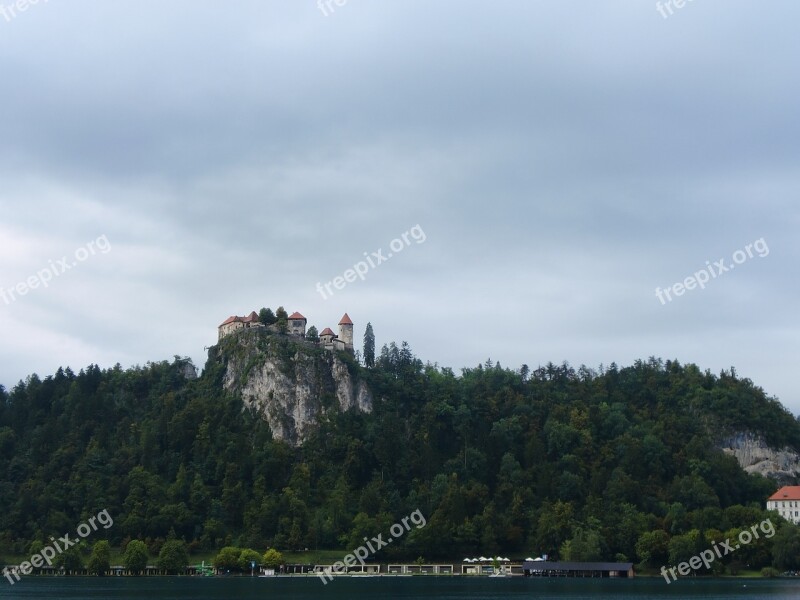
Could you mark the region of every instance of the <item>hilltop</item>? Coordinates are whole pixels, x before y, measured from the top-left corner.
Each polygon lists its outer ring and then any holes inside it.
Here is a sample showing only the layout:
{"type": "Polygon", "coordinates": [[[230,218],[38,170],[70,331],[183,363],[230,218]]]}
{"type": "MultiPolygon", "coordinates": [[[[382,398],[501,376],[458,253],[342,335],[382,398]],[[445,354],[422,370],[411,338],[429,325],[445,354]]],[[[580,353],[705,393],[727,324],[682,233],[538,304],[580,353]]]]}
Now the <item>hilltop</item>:
{"type": "Polygon", "coordinates": [[[410,557],[547,554],[644,560],[641,540],[655,531],[675,540],[701,532],[749,526],[764,518],[764,501],[781,483],[797,481],[793,463],[800,448],[800,424],[788,410],[733,370],[715,375],[693,365],[655,359],[595,371],[563,364],[513,370],[489,362],[460,372],[421,362],[406,344],[384,346],[371,369],[363,367],[350,352],[330,351],[266,328],[229,335],[212,348],[201,377],[181,358],[132,369],[87,367],[76,374],[67,368],[43,379],[33,375],[10,391],[0,390],[0,512],[0,539],[7,552],[23,553],[32,541],[68,531],[85,516],[107,508],[116,525],[106,533],[114,546],[142,538],[155,553],[167,537],[183,538],[194,552],[231,545],[288,550],[350,548],[385,530],[400,517],[420,509],[428,523],[385,551],[385,556],[410,557]],[[744,470],[730,448],[732,440],[748,440],[791,458],[771,478],[744,470]]]}

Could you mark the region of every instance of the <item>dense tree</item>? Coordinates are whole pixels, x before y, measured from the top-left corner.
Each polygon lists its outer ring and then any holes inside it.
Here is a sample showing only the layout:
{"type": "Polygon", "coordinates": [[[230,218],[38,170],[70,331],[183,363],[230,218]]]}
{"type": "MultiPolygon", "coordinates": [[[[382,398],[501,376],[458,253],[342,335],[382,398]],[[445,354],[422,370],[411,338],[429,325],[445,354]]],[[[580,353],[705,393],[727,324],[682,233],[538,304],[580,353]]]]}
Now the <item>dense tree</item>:
{"type": "Polygon", "coordinates": [[[282,565],[284,561],[283,554],[275,549],[270,547],[264,554],[262,560],[262,564],[266,567],[274,569],[278,568],[282,565]]]}
{"type": "Polygon", "coordinates": [[[363,353],[364,363],[367,368],[373,368],[375,364],[375,338],[371,322],[368,322],[365,331],[363,341],[363,353]]]}
{"type": "Polygon", "coordinates": [[[286,334],[288,330],[288,314],[284,307],[280,306],[276,311],[275,315],[277,320],[275,321],[278,331],[283,334],[286,334]]]}
{"type": "Polygon", "coordinates": [[[157,561],[157,568],[170,574],[182,574],[188,565],[189,561],[188,552],[185,543],[179,540],[170,540],[165,542],[160,551],[157,561]]]}
{"type": "Polygon", "coordinates": [[[54,560],[53,563],[57,568],[62,569],[68,574],[73,574],[81,571],[84,567],[84,562],[82,554],[82,544],[80,545],[71,547],[58,554],[54,560]]]}
{"type": "MultiPolygon", "coordinates": [[[[182,538],[195,550],[210,552],[234,546],[240,550],[230,559],[239,567],[243,548],[342,550],[382,532],[417,509],[427,521],[382,550],[384,559],[448,558],[486,553],[614,558],[620,554],[658,568],[675,557],[691,555],[766,519],[763,503],[777,485],[761,476],[747,474],[719,448],[726,431],[751,431],[782,447],[800,448],[800,426],[793,416],[749,381],[727,372],[718,376],[674,361],[637,361],[633,366],[592,369],[550,364],[529,371],[507,369],[491,361],[457,373],[416,359],[407,343],[384,345],[372,368],[362,368],[348,354],[339,354],[351,377],[365,381],[374,397],[371,413],[340,409],[334,388],[319,397],[324,409],[300,448],[274,438],[268,423],[224,387],[227,361],[245,356],[247,349],[232,335],[211,349],[202,377],[188,380],[183,361],[151,363],[127,370],[90,365],[77,373],[65,368],[46,378],[33,376],[0,394],[0,540],[7,555],[26,555],[32,542],[61,534],[104,507],[115,519],[106,534],[114,548],[139,539],[161,564],[184,548],[169,570],[181,573],[188,562],[182,538]]],[[[241,337],[292,369],[307,356],[330,356],[321,350],[261,328],[241,337]]],[[[755,568],[789,564],[794,538],[782,524],[778,538],[754,540],[731,557],[755,568]]],[[[70,572],[79,569],[87,554],[73,547],[56,559],[70,572]]]]}
{"type": "Polygon", "coordinates": [[[793,571],[800,570],[800,527],[789,524],[786,524],[777,532],[773,539],[773,559],[775,567],[782,571],[792,570],[793,571]]]}
{"type": "Polygon", "coordinates": [[[603,556],[603,552],[601,546],[601,538],[599,533],[592,529],[577,528],[575,535],[564,543],[561,550],[561,558],[566,561],[585,562],[593,562],[602,560],[603,556]]]}
{"type": "Polygon", "coordinates": [[[318,331],[316,327],[312,325],[306,332],[306,339],[310,341],[315,343],[319,342],[319,335],[318,331]]]}
{"type": "Polygon", "coordinates": [[[669,564],[676,565],[683,562],[688,562],[695,556],[705,549],[705,541],[698,530],[691,530],[685,534],[675,536],[671,538],[668,545],[669,551],[669,564]]]}
{"type": "Polygon", "coordinates": [[[259,320],[263,325],[268,326],[273,324],[276,322],[277,318],[270,308],[262,308],[259,312],[259,320]]]}
{"type": "Polygon", "coordinates": [[[656,567],[666,565],[669,560],[669,547],[670,539],[668,534],[662,530],[657,530],[648,532],[642,534],[636,544],[636,553],[640,561],[644,564],[650,567],[656,567]]]}
{"type": "Polygon", "coordinates": [[[96,542],[93,547],[91,555],[87,564],[87,568],[89,572],[100,576],[104,575],[109,571],[110,567],[111,550],[109,542],[105,540],[101,540],[96,542]]]}
{"type": "Polygon", "coordinates": [[[232,570],[237,571],[239,570],[239,559],[241,552],[241,548],[229,546],[221,549],[213,561],[213,565],[218,569],[228,571],[232,570]]]}
{"type": "MultiPolygon", "coordinates": [[[[36,540],[32,542],[28,550],[28,555],[33,556],[39,554],[44,547],[44,545],[40,540],[36,540]]],[[[34,565],[32,573],[37,574],[41,573],[41,568],[34,565]]]]}
{"type": "Polygon", "coordinates": [[[123,566],[129,571],[137,575],[144,571],[147,565],[148,555],[147,546],[143,541],[137,540],[131,540],[126,546],[123,558],[123,566]]]}
{"type": "Polygon", "coordinates": [[[258,568],[262,558],[262,554],[252,549],[242,549],[239,556],[238,565],[239,570],[244,571],[242,572],[252,571],[258,568]]]}

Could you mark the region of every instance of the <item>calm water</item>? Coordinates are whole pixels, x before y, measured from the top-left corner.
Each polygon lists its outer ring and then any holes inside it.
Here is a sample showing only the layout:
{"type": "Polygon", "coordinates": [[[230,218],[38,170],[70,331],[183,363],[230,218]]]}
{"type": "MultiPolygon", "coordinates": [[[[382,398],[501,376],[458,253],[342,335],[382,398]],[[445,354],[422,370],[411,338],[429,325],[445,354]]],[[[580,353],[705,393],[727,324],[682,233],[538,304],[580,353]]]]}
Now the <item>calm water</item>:
{"type": "Polygon", "coordinates": [[[109,579],[87,578],[26,578],[12,586],[1,581],[0,598],[79,600],[124,600],[145,598],[151,600],[260,600],[268,598],[306,600],[345,600],[363,598],[386,600],[397,598],[420,599],[448,599],[497,600],[511,598],[546,600],[574,600],[595,598],[648,600],[657,598],[718,600],[736,598],[764,600],[797,600],[800,596],[800,581],[776,580],[685,580],[670,584],[655,579],[615,580],[554,580],[420,577],[408,578],[373,578],[337,579],[327,585],[314,578],[254,578],[121,578],[109,579]]]}

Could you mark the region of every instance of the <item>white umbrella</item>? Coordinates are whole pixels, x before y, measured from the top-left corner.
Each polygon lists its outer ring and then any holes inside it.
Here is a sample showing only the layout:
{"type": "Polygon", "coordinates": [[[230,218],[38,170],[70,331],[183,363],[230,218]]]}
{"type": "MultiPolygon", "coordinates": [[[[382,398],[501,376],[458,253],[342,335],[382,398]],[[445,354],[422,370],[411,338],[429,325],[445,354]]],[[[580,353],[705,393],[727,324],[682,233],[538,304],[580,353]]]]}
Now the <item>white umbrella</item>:
{"type": "Polygon", "coordinates": [[[529,557],[524,560],[526,561],[532,561],[537,560],[529,557]]]}
{"type": "Polygon", "coordinates": [[[498,559],[501,560],[503,562],[510,562],[510,559],[506,557],[507,558],[502,558],[498,559]]]}
{"type": "Polygon", "coordinates": [[[478,559],[480,562],[484,562],[489,560],[491,560],[487,558],[483,556],[482,556],[478,559]]]}

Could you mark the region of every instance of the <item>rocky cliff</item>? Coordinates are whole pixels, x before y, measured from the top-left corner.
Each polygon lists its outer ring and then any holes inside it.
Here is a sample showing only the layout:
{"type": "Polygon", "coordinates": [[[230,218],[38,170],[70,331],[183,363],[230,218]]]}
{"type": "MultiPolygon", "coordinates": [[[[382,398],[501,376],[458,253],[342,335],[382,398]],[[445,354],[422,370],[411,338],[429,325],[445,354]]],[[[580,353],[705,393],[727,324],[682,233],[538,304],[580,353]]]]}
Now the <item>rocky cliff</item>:
{"type": "Polygon", "coordinates": [[[757,473],[776,480],[784,484],[794,484],[800,476],[800,455],[788,448],[776,449],[770,448],[761,436],[748,432],[740,432],[726,439],[720,444],[720,448],[725,452],[734,456],[745,471],[749,473],[757,473]]]}
{"type": "Polygon", "coordinates": [[[215,349],[217,359],[226,364],[223,385],[226,390],[241,396],[245,406],[255,409],[268,423],[274,437],[296,446],[304,441],[322,414],[328,411],[353,409],[371,413],[373,398],[368,386],[359,376],[359,367],[348,354],[321,350],[308,342],[260,329],[239,332],[224,339],[215,349]]]}

